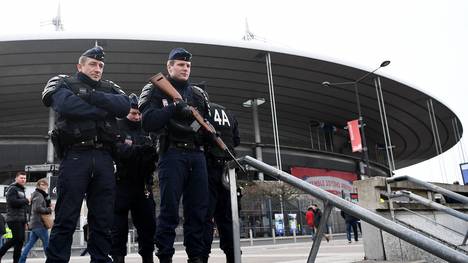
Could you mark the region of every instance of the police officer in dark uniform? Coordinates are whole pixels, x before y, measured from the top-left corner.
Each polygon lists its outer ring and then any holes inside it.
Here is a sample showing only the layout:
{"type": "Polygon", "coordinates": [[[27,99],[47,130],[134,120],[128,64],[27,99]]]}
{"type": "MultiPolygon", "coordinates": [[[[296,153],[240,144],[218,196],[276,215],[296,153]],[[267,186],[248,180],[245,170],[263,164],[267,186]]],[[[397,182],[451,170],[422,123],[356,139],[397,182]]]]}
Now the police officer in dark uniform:
{"type": "Polygon", "coordinates": [[[141,116],[138,107],[138,97],[133,93],[129,96],[131,105],[130,111],[126,118],[117,121],[121,137],[123,142],[118,144],[118,153],[116,177],[117,179],[117,187],[114,212],[114,223],[112,231],[112,246],[111,253],[114,263],[124,263],[124,258],[127,253],[128,221],[128,213],[131,212],[133,223],[137,230],[139,250],[143,263],[153,263],[154,237],[156,227],[155,210],[155,204],[152,191],[153,179],[153,173],[155,169],[155,164],[157,156],[156,151],[148,134],[143,131],[141,127],[141,116]]]}
{"type": "Polygon", "coordinates": [[[51,135],[56,151],[61,157],[57,190],[56,215],[54,225],[51,231],[49,246],[46,251],[47,258],[46,262],[68,262],[70,258],[72,239],[78,221],[83,200],[86,194],[88,210],[89,233],[88,250],[91,257],[91,262],[111,262],[109,255],[111,244],[111,231],[115,188],[114,165],[112,156],[117,140],[117,130],[116,117],[122,118],[128,114],[130,106],[129,99],[117,85],[110,81],[101,79],[104,66],[104,53],[101,47],[97,46],[86,51],[80,56],[77,66],[78,72],[73,76],[58,75],[49,80],[43,92],[42,100],[45,106],[53,108],[57,114],[56,127],[51,135]]]}
{"type": "Polygon", "coordinates": [[[184,222],[184,244],[189,258],[188,262],[202,262],[203,248],[203,231],[208,202],[208,188],[206,162],[203,150],[203,136],[202,131],[196,129],[195,121],[187,105],[191,105],[197,108],[201,115],[206,117],[208,113],[208,106],[207,95],[201,89],[190,84],[189,80],[192,54],[182,48],[175,48],[170,52],[167,64],[167,69],[169,74],[168,79],[181,95],[183,100],[174,101],[160,90],[151,84],[145,86],[140,96],[139,107],[142,114],[142,124],[145,131],[160,133],[159,172],[159,179],[161,199],[159,216],[157,221],[156,240],[157,252],[160,262],[172,262],[172,257],[175,251],[173,247],[175,236],[175,229],[179,222],[178,208],[181,197],[183,194],[184,222]]]}
{"type": "MultiPolygon", "coordinates": [[[[223,186],[222,179],[224,167],[229,158],[225,152],[216,145],[212,143],[205,146],[208,170],[209,192],[209,206],[205,224],[205,232],[204,237],[205,247],[204,262],[208,262],[208,257],[211,251],[211,246],[213,239],[214,223],[216,223],[220,239],[220,247],[226,255],[226,263],[234,263],[233,235],[230,191],[223,186]]],[[[210,116],[209,121],[213,126],[230,151],[234,153],[234,148],[240,144],[240,140],[237,121],[234,115],[224,107],[218,104],[210,103],[210,116]]]]}

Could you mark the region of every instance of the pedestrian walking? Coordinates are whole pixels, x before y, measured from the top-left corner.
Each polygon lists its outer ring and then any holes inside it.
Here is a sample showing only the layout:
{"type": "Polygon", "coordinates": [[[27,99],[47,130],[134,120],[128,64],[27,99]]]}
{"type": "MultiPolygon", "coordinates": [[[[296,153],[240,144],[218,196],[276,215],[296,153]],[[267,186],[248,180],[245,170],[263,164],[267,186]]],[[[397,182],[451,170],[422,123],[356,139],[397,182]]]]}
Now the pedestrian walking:
{"type": "Polygon", "coordinates": [[[42,242],[43,248],[45,253],[49,240],[49,235],[48,230],[42,219],[42,215],[52,214],[53,208],[50,197],[48,193],[49,184],[47,178],[41,178],[36,183],[36,187],[35,191],[31,194],[31,208],[30,217],[28,225],[30,230],[28,241],[23,249],[19,262],[22,263],[26,262],[26,259],[31,249],[39,238],[42,242]]]}

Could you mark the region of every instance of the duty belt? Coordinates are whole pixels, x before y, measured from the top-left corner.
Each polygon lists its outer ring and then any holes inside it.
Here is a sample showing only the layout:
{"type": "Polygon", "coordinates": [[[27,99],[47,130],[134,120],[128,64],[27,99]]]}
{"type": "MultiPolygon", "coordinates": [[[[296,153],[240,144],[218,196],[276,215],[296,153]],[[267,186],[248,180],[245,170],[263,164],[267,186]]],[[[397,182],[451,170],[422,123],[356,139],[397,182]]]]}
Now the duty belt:
{"type": "Polygon", "coordinates": [[[174,148],[190,150],[198,150],[203,151],[203,147],[202,146],[198,146],[193,143],[187,142],[172,142],[169,144],[169,148],[174,148]]]}
{"type": "Polygon", "coordinates": [[[95,141],[94,139],[90,139],[90,140],[81,141],[73,144],[71,145],[71,149],[101,149],[105,148],[105,144],[104,144],[101,142],[95,141]]]}

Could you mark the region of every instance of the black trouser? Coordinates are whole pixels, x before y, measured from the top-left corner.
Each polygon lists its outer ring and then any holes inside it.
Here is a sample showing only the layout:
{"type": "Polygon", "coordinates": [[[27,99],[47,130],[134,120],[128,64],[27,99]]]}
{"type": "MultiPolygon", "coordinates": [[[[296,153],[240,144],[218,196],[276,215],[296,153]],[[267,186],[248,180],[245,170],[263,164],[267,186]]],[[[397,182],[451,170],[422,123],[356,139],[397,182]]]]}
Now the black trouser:
{"type": "Polygon", "coordinates": [[[26,222],[7,222],[9,228],[11,229],[13,237],[6,242],[0,249],[0,260],[6,252],[7,252],[9,248],[14,247],[13,258],[13,262],[16,263],[19,261],[21,255],[21,251],[25,238],[25,226],[26,222]]]}
{"type": "Polygon", "coordinates": [[[206,257],[210,254],[212,241],[213,241],[214,223],[216,223],[220,239],[220,247],[225,253],[227,258],[227,262],[234,262],[233,238],[232,217],[231,206],[230,191],[223,186],[222,179],[223,171],[224,167],[218,164],[214,164],[209,159],[207,162],[208,171],[209,193],[209,204],[208,213],[206,218],[204,238],[205,244],[205,248],[204,253],[206,257]]]}
{"type": "Polygon", "coordinates": [[[208,191],[208,183],[205,157],[202,151],[169,148],[167,152],[162,155],[159,161],[159,179],[161,198],[156,234],[156,245],[158,249],[157,255],[160,259],[171,258],[175,251],[173,246],[176,234],[175,230],[179,223],[179,205],[181,197],[183,196],[184,219],[183,231],[184,229],[184,244],[186,248],[187,255],[191,258],[199,257],[203,255],[204,245],[203,239],[205,218],[207,213],[208,199],[207,195],[208,191]]]}
{"type": "Polygon", "coordinates": [[[354,234],[354,237],[355,241],[358,241],[358,234],[357,225],[356,221],[352,220],[354,221],[349,221],[345,222],[346,224],[346,229],[347,237],[348,241],[351,241],[351,228],[354,234]]]}
{"type": "Polygon", "coordinates": [[[145,195],[144,190],[144,186],[136,186],[131,184],[128,179],[117,184],[117,189],[114,213],[114,222],[112,232],[112,246],[110,254],[113,256],[125,256],[127,253],[128,221],[128,213],[130,210],[133,223],[137,231],[138,239],[139,254],[143,257],[152,257],[154,249],[154,237],[156,228],[155,209],[155,204],[152,193],[148,196],[145,195]]]}
{"type": "Polygon", "coordinates": [[[69,262],[73,237],[79,217],[83,200],[86,193],[86,202],[88,210],[89,239],[87,245],[92,263],[97,262],[111,262],[109,255],[111,244],[111,232],[113,213],[115,186],[115,182],[113,162],[111,155],[108,151],[95,149],[89,149],[87,150],[69,150],[66,154],[60,165],[57,189],[58,196],[56,206],[56,215],[53,227],[51,231],[49,245],[46,251],[47,258],[46,263],[56,263],[69,262]]]}

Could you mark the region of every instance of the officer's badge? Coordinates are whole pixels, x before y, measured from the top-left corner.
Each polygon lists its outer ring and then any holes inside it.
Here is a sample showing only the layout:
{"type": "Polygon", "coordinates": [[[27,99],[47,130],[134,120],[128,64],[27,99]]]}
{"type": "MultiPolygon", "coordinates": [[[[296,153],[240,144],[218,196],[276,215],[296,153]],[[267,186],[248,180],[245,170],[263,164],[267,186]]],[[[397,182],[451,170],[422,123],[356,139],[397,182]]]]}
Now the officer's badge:
{"type": "Polygon", "coordinates": [[[162,99],[162,103],[164,107],[168,106],[168,103],[167,99],[162,99]]]}

